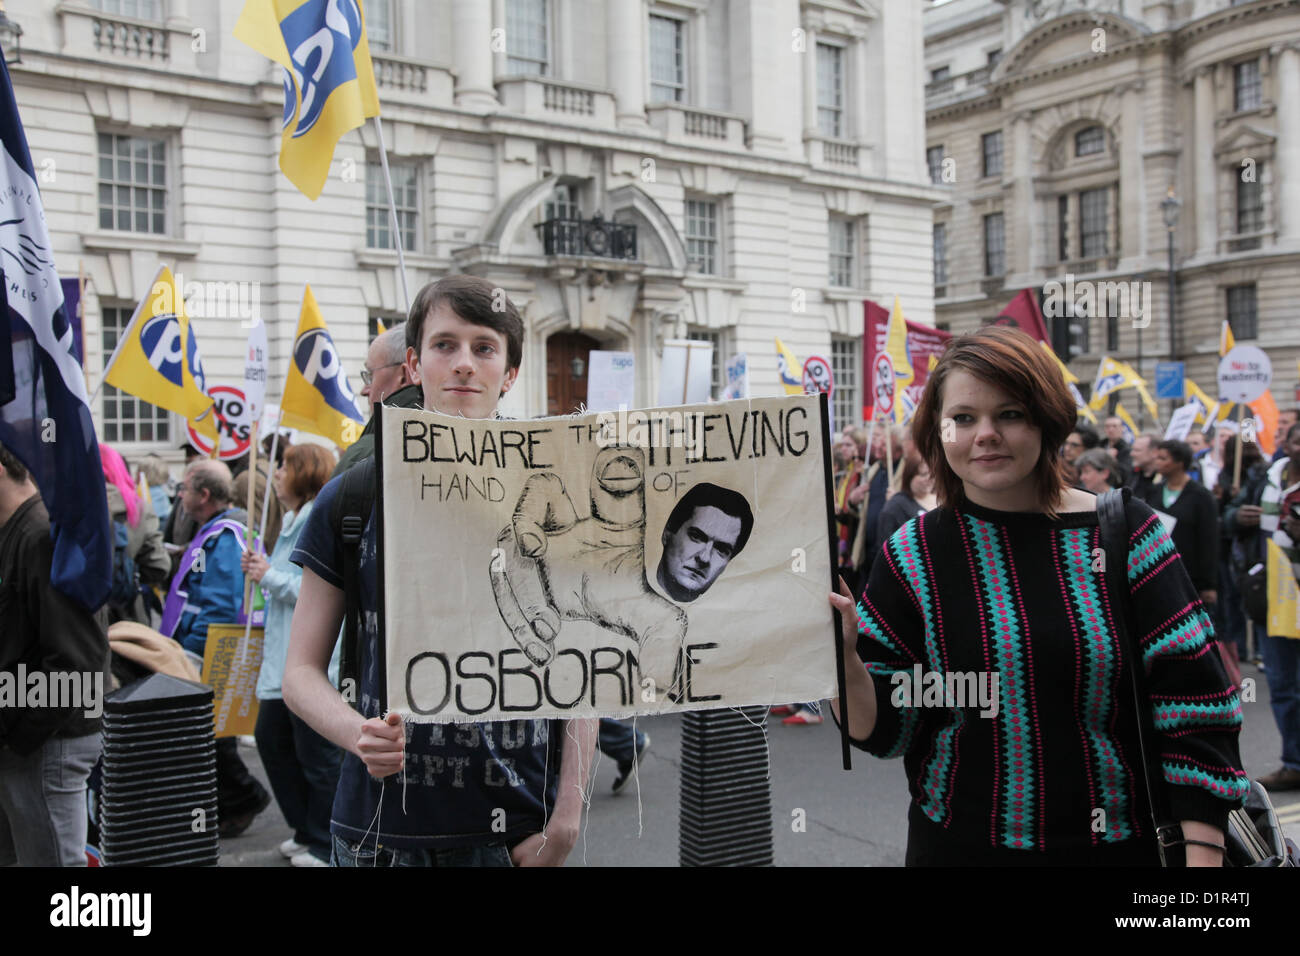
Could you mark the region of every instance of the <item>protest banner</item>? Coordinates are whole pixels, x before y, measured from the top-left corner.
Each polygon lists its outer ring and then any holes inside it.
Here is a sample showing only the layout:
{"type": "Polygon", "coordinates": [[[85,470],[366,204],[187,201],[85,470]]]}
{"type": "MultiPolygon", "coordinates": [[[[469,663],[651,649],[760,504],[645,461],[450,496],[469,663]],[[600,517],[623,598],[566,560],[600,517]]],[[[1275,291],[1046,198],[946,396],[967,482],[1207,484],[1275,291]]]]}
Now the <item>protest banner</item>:
{"type": "Polygon", "coordinates": [[[726,389],[721,397],[722,401],[749,398],[749,390],[747,356],[745,352],[735,353],[725,364],[726,389]]]}
{"type": "Polygon", "coordinates": [[[661,405],[681,405],[709,401],[712,384],[712,359],[713,347],[710,342],[701,340],[667,340],[664,345],[660,370],[659,401],[661,405]]]}
{"type": "Polygon", "coordinates": [[[466,420],[417,409],[383,408],[377,434],[381,625],[387,706],[407,719],[426,722],[554,717],[623,716],[823,699],[836,694],[836,638],[828,593],[832,576],[828,456],[822,396],[802,396],[525,421],[466,420]]]}
{"type": "Polygon", "coordinates": [[[1172,440],[1185,441],[1189,432],[1195,423],[1200,407],[1197,402],[1191,402],[1176,409],[1172,415],[1164,435],[1164,440],[1172,440]]]}
{"type": "MultiPolygon", "coordinates": [[[[236,386],[220,384],[215,384],[209,387],[208,395],[214,402],[210,413],[214,418],[219,437],[218,456],[220,460],[226,461],[239,458],[248,453],[250,445],[250,429],[244,392],[236,386]]],[[[188,422],[188,441],[206,456],[211,455],[214,443],[198,430],[194,422],[188,422]]]]}
{"type": "MultiPolygon", "coordinates": [[[[906,337],[906,351],[912,367],[913,378],[895,399],[895,404],[901,403],[902,409],[915,409],[929,376],[929,357],[941,355],[951,337],[951,333],[905,319],[906,337]]],[[[864,300],[864,368],[872,378],[872,382],[881,387],[884,382],[878,382],[878,356],[887,355],[886,346],[891,313],[871,300],[864,300]]],[[[882,410],[873,404],[877,396],[877,389],[864,389],[864,420],[869,421],[882,410]]],[[[910,410],[904,416],[910,418],[910,410]]]]}
{"type": "Polygon", "coordinates": [[[1300,602],[1294,570],[1286,554],[1278,544],[1270,539],[1266,539],[1267,557],[1266,571],[1267,575],[1268,619],[1267,635],[1274,637],[1300,638],[1300,602]]]}
{"type": "Polygon", "coordinates": [[[249,634],[247,646],[241,655],[241,645],[245,637],[245,624],[212,624],[208,626],[201,681],[213,688],[214,733],[216,737],[253,735],[258,713],[258,703],[255,692],[262,657],[263,627],[253,628],[249,634]]]}
{"type": "Polygon", "coordinates": [[[592,350],[588,358],[587,410],[594,411],[616,410],[620,407],[633,407],[635,403],[635,356],[633,352],[592,350]]]}

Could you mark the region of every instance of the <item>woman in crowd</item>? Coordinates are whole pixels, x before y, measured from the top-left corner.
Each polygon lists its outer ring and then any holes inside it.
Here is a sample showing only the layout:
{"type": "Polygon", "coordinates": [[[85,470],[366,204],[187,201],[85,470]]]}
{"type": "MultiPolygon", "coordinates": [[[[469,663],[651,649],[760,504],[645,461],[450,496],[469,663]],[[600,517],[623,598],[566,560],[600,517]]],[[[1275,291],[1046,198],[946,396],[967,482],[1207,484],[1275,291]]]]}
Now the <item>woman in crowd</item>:
{"type": "Polygon", "coordinates": [[[149,488],[152,507],[159,523],[160,529],[166,526],[171,512],[171,495],[173,491],[170,473],[165,462],[157,455],[148,455],[140,460],[137,465],[137,474],[143,476],[149,488]]]}
{"type": "Polygon", "coordinates": [[[116,594],[111,595],[107,609],[108,625],[124,619],[150,625],[148,606],[142,588],[167,585],[170,568],[170,559],[164,547],[158,519],[150,503],[141,497],[122,456],[110,446],[101,443],[99,447],[109,515],[114,524],[114,573],[116,594]],[[125,555],[134,566],[134,582],[118,581],[126,566],[119,560],[117,534],[119,526],[126,529],[125,555]]]}
{"type": "MultiPolygon", "coordinates": [[[[327,866],[331,847],[330,815],[339,774],[341,752],[288,709],[282,698],[281,683],[288,647],[291,620],[301,584],[302,570],[288,558],[311,513],[314,498],[329,478],[335,463],[333,454],[317,444],[304,444],[291,447],[273,478],[275,491],[287,510],[271,557],[246,550],[241,561],[245,574],[260,585],[267,600],[262,663],[255,692],[260,704],[255,732],[258,749],[276,800],[295,836],[281,844],[280,851],[295,866],[327,866]]],[[[337,644],[330,675],[337,684],[337,644]]]]}
{"type": "Polygon", "coordinates": [[[1074,463],[1078,469],[1079,481],[1083,489],[1095,495],[1099,495],[1120,484],[1120,472],[1115,458],[1111,453],[1100,448],[1095,448],[1082,453],[1076,458],[1074,463]]]}
{"type": "Polygon", "coordinates": [[[887,542],[895,531],[909,520],[934,508],[937,504],[929,467],[919,455],[914,455],[906,459],[902,471],[900,490],[889,499],[880,515],[876,541],[887,542]]]}
{"type": "Polygon", "coordinates": [[[1158,517],[1143,502],[1126,501],[1128,595],[1112,593],[1111,578],[1094,567],[1101,541],[1094,495],[1067,487],[1058,450],[1074,425],[1075,407],[1054,363],[1035,341],[1018,330],[992,326],[952,340],[931,374],[912,424],[917,447],[933,472],[939,506],[899,530],[880,552],[857,608],[844,587],[829,599],[842,615],[846,654],[856,650],[868,665],[847,668],[848,734],[858,747],[882,757],[904,756],[910,791],[908,865],[1156,865],[1159,857],[1146,793],[1129,668],[1144,664],[1150,706],[1157,716],[1154,744],[1169,810],[1180,825],[1170,834],[1190,865],[1220,866],[1227,813],[1241,802],[1249,785],[1238,754],[1240,703],[1214,650],[1212,625],[1158,517]],[[1125,612],[1142,660],[1136,662],[1114,623],[1125,612]],[[944,687],[936,703],[933,676],[944,687]],[[918,670],[926,687],[912,686],[918,670]]]}

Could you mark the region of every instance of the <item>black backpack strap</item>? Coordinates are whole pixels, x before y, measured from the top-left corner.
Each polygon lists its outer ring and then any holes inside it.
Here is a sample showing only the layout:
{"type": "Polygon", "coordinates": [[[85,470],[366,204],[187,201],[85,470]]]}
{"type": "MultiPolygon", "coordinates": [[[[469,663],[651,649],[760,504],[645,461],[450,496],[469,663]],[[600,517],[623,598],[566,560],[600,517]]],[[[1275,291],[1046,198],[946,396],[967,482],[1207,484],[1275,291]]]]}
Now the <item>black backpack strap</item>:
{"type": "Polygon", "coordinates": [[[340,490],[333,503],[331,524],[342,545],[345,610],[343,643],[340,653],[340,686],[346,697],[351,693],[350,703],[360,710],[359,677],[360,590],[360,548],[363,531],[373,506],[375,465],[372,457],[361,460],[344,474],[340,490]]]}
{"type": "Polygon", "coordinates": [[[1129,530],[1126,509],[1131,492],[1126,488],[1109,490],[1098,497],[1097,508],[1101,539],[1110,591],[1118,603],[1115,619],[1118,636],[1130,660],[1130,671],[1144,781],[1156,833],[1160,857],[1163,865],[1170,866],[1165,849],[1183,840],[1181,825],[1170,816],[1158,755],[1154,749],[1155,729],[1149,701],[1145,688],[1145,670],[1137,636],[1132,632],[1127,572],[1129,530]]]}

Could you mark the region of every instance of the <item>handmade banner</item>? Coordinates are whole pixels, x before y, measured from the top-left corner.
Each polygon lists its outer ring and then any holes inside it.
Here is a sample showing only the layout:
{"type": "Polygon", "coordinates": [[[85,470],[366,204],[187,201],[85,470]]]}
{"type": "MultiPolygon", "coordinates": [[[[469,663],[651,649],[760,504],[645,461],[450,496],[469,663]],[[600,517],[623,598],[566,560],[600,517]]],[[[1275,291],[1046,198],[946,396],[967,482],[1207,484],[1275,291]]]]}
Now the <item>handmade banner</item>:
{"type": "Polygon", "coordinates": [[[258,713],[258,703],[255,692],[262,656],[263,628],[252,628],[247,646],[241,656],[240,647],[244,637],[245,624],[212,624],[208,628],[201,681],[213,687],[214,730],[216,738],[253,735],[258,713]]]}
{"type": "Polygon", "coordinates": [[[430,722],[548,717],[622,716],[824,699],[836,693],[836,646],[830,605],[831,565],[827,501],[830,493],[820,396],[800,396],[526,421],[460,419],[416,409],[383,408],[378,434],[381,582],[387,705],[407,719],[430,722]]]}
{"type": "MultiPolygon", "coordinates": [[[[914,409],[919,402],[929,375],[929,357],[942,355],[952,334],[917,322],[905,321],[906,335],[906,349],[913,371],[913,379],[898,398],[904,409],[914,409]]],[[[878,357],[888,354],[886,350],[891,312],[869,300],[864,300],[864,368],[867,381],[873,386],[864,390],[864,420],[869,421],[883,399],[884,384],[878,381],[878,357]]]]}

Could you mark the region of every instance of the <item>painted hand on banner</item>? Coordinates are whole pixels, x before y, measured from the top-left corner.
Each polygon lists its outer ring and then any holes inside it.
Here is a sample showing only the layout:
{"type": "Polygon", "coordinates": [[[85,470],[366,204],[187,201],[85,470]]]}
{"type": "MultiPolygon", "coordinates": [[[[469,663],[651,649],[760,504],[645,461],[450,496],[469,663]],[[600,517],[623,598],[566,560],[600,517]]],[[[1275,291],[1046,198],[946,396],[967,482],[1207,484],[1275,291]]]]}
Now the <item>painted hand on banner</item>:
{"type": "Polygon", "coordinates": [[[497,607],[514,640],[535,665],[544,667],[554,659],[562,621],[587,621],[637,642],[639,674],[674,699],[679,696],[680,656],[688,626],[686,612],[649,588],[645,571],[645,471],[641,449],[616,447],[603,449],[596,457],[592,474],[589,517],[580,518],[559,476],[548,472],[530,476],[516,504],[512,523],[501,531],[490,575],[497,607]]]}

